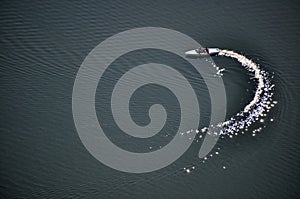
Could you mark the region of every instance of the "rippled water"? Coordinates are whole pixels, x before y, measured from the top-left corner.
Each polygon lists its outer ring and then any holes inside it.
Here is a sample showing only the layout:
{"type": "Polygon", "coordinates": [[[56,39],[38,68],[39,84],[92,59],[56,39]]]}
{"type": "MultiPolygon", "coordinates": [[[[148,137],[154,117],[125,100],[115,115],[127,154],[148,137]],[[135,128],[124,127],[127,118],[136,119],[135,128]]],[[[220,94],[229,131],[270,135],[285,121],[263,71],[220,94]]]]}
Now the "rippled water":
{"type": "MultiPolygon", "coordinates": [[[[128,3],[117,1],[108,3],[100,2],[56,2],[24,1],[20,2],[8,1],[2,3],[0,10],[1,40],[0,63],[1,85],[1,137],[0,141],[1,157],[0,171],[1,177],[0,198],[31,197],[43,198],[79,197],[122,198],[295,198],[299,195],[299,138],[298,133],[299,65],[299,30],[298,3],[277,1],[270,3],[256,1],[243,3],[239,1],[223,2],[218,1],[192,2],[183,1],[178,3],[147,1],[135,1],[128,3]],[[105,166],[93,158],[82,145],[75,128],[72,115],[72,90],[76,74],[82,61],[93,48],[108,37],[122,31],[145,26],[163,27],[176,30],[188,35],[204,46],[215,46],[224,49],[231,49],[250,58],[271,74],[275,73],[272,82],[276,85],[273,96],[278,103],[268,115],[275,122],[265,121],[266,127],[254,137],[250,134],[220,140],[215,148],[220,154],[213,156],[203,165],[197,156],[201,143],[194,142],[184,156],[166,168],[151,173],[141,174],[130,174],[117,171],[105,166]],[[182,168],[197,165],[191,173],[187,174],[182,168]]],[[[130,67],[149,62],[163,63],[176,68],[188,78],[199,98],[201,113],[199,128],[206,126],[209,121],[210,109],[207,88],[203,80],[194,69],[181,59],[169,53],[152,50],[131,53],[116,60],[107,72],[107,87],[130,67]]],[[[142,125],[147,124],[144,103],[156,103],[159,98],[162,104],[173,104],[167,111],[171,123],[166,124],[167,131],[148,141],[131,141],[119,134],[110,139],[119,145],[129,150],[138,151],[150,150],[148,146],[159,148],[169,142],[178,124],[178,104],[172,100],[172,93],[157,93],[158,88],[151,86],[138,91],[131,105],[136,109],[132,114],[133,120],[142,125]]],[[[234,60],[221,57],[214,57],[215,63],[222,68],[226,68],[223,78],[226,90],[228,107],[227,119],[238,112],[253,99],[256,84],[251,81],[249,74],[234,60]]],[[[101,96],[109,96],[109,91],[98,88],[96,98],[96,111],[102,115],[109,114],[109,103],[101,96]]],[[[113,133],[117,133],[114,123],[104,116],[103,125],[113,133]]]]}

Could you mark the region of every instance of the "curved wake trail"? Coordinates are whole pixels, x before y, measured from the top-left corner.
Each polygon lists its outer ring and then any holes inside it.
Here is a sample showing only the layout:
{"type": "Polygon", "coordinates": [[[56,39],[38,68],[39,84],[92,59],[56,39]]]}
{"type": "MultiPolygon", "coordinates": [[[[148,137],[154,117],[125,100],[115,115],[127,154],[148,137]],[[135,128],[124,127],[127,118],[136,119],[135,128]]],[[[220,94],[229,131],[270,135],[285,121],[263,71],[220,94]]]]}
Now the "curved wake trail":
{"type": "MultiPolygon", "coordinates": [[[[190,130],[186,132],[188,134],[194,132],[198,134],[199,132],[206,133],[213,136],[228,135],[231,139],[234,135],[238,135],[240,132],[243,134],[248,131],[251,124],[257,121],[264,122],[263,117],[266,117],[271,108],[274,107],[277,102],[272,100],[273,94],[273,90],[275,85],[271,83],[271,80],[268,73],[262,69],[261,69],[259,65],[254,62],[246,57],[233,51],[227,50],[220,50],[217,56],[223,56],[232,58],[237,60],[246,70],[254,75],[253,79],[257,85],[254,97],[242,110],[233,116],[229,119],[221,123],[213,125],[209,127],[205,127],[200,130],[190,130]]],[[[223,74],[221,72],[225,69],[220,69],[214,65],[217,70],[217,74],[220,78],[223,74]]],[[[252,135],[255,136],[257,132],[261,132],[262,128],[261,127],[252,131],[252,135]]],[[[201,134],[198,138],[202,138],[201,134]]],[[[181,133],[182,135],[185,133],[181,133]]],[[[270,120],[273,121],[273,119],[270,120]]]]}
{"type": "MultiPolygon", "coordinates": [[[[257,86],[254,97],[250,103],[244,107],[244,109],[226,121],[217,125],[218,127],[222,127],[222,130],[220,132],[221,135],[228,135],[231,137],[241,131],[244,133],[242,130],[248,131],[248,127],[253,123],[261,118],[261,122],[265,121],[261,117],[265,117],[267,112],[269,112],[272,107],[274,107],[277,102],[272,100],[273,94],[273,89],[275,85],[271,83],[271,81],[267,72],[260,68],[260,66],[244,56],[233,51],[227,50],[220,50],[218,56],[224,56],[229,57],[235,59],[247,70],[254,75],[254,80],[256,80],[257,86]]],[[[261,128],[254,130],[252,135],[255,136],[255,133],[260,131],[263,129],[261,128]]]]}
{"type": "Polygon", "coordinates": [[[259,100],[265,86],[264,81],[264,76],[262,76],[262,73],[258,65],[253,62],[244,56],[241,55],[232,51],[225,50],[221,50],[218,55],[223,56],[234,58],[244,66],[248,71],[253,72],[254,72],[255,77],[258,81],[258,86],[254,97],[252,101],[245,107],[243,112],[245,113],[249,111],[259,100]]]}
{"type": "MultiPolygon", "coordinates": [[[[221,123],[207,127],[205,127],[200,130],[192,130],[187,131],[186,134],[193,133],[205,133],[212,136],[222,136],[226,135],[231,138],[240,134],[243,134],[248,131],[251,124],[257,121],[264,122],[264,117],[266,117],[271,108],[277,104],[277,101],[273,101],[274,89],[275,85],[271,83],[271,78],[267,72],[260,68],[260,66],[251,60],[244,56],[233,51],[227,50],[220,50],[217,56],[222,56],[229,57],[235,59],[249,72],[254,75],[253,79],[257,85],[255,93],[253,99],[239,112],[227,120],[221,123]]],[[[220,73],[225,69],[220,69],[215,65],[212,66],[217,69],[217,76],[221,77],[224,74],[220,73]]],[[[260,127],[252,131],[252,136],[254,136],[264,128],[260,127]]],[[[193,166],[189,168],[183,168],[188,173],[192,172],[190,171],[196,168],[193,166]]],[[[214,156],[211,152],[210,156],[206,156],[202,162],[204,163],[207,158],[214,156]]],[[[195,138],[198,142],[203,136],[202,134],[195,138]]],[[[215,154],[219,154],[220,147],[215,153],[215,154]]],[[[222,169],[227,169],[224,165],[222,169]]],[[[273,122],[274,118],[269,121],[273,122]]],[[[185,134],[185,133],[181,133],[181,135],[185,134]]]]}

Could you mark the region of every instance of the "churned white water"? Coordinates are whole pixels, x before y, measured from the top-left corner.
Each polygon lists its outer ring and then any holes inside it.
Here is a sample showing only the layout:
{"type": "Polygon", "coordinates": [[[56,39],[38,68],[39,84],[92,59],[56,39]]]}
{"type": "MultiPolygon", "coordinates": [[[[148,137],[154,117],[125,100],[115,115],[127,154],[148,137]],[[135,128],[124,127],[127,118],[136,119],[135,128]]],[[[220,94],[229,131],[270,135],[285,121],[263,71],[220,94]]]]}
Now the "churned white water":
{"type": "MultiPolygon", "coordinates": [[[[271,83],[271,80],[268,73],[262,69],[261,69],[259,65],[244,56],[233,51],[227,50],[220,50],[218,56],[224,56],[232,58],[237,60],[247,71],[251,72],[254,76],[253,80],[257,83],[255,94],[252,100],[239,112],[233,116],[229,119],[221,123],[213,125],[209,128],[205,127],[200,130],[197,129],[195,130],[192,129],[188,131],[180,134],[188,134],[192,132],[199,133],[207,133],[213,135],[226,135],[230,136],[236,135],[240,132],[244,134],[246,130],[247,131],[251,124],[257,121],[264,122],[263,117],[266,117],[267,113],[273,107],[277,104],[277,101],[273,101],[273,91],[275,85],[271,83]],[[222,128],[217,133],[214,129],[214,127],[222,128]]],[[[225,69],[221,69],[214,65],[213,66],[217,71],[216,75],[220,77],[224,75],[222,73],[225,69]]],[[[254,132],[260,131],[258,128],[254,132]]],[[[272,122],[275,119],[271,119],[272,122]]]]}
{"type": "MultiPolygon", "coordinates": [[[[261,69],[259,65],[244,56],[233,51],[225,50],[221,50],[218,55],[220,56],[224,56],[236,59],[243,67],[254,75],[253,80],[256,81],[257,85],[254,97],[244,108],[244,109],[226,121],[217,125],[218,127],[222,127],[222,129],[219,133],[222,135],[235,135],[240,132],[247,131],[251,124],[256,121],[260,120],[260,122],[265,122],[262,118],[266,116],[267,112],[273,107],[277,104],[277,101],[273,101],[273,91],[275,85],[271,83],[271,80],[268,73],[262,69],[261,69]]],[[[261,128],[253,131],[254,135],[257,131],[261,131],[261,128]]]]}
{"type": "MultiPolygon", "coordinates": [[[[227,120],[221,123],[199,129],[194,130],[192,129],[186,132],[181,133],[181,135],[187,135],[193,132],[193,133],[200,134],[194,139],[198,142],[204,136],[202,135],[206,133],[213,136],[222,136],[223,139],[225,134],[226,135],[231,138],[240,134],[244,134],[248,132],[250,127],[253,123],[258,122],[264,123],[267,115],[271,108],[275,106],[278,102],[273,100],[274,90],[275,85],[271,83],[271,78],[268,73],[264,70],[257,64],[243,55],[229,50],[220,50],[218,56],[223,56],[227,57],[232,58],[238,61],[246,70],[255,76],[251,79],[257,84],[254,96],[252,100],[240,111],[227,120]]],[[[214,64],[211,65],[217,70],[216,76],[220,77],[223,76],[222,72],[226,69],[221,69],[214,64]]],[[[256,136],[256,133],[261,132],[263,128],[260,127],[256,129],[251,131],[252,136],[256,136]]],[[[206,158],[212,157],[213,153],[212,153],[203,159],[203,163],[208,159],[206,158]]],[[[213,154],[218,155],[220,149],[219,149],[213,154]]],[[[183,169],[189,173],[191,169],[183,169]]],[[[269,120],[272,122],[275,120],[273,118],[269,120]]],[[[224,166],[221,168],[226,169],[226,167],[224,166]]]]}

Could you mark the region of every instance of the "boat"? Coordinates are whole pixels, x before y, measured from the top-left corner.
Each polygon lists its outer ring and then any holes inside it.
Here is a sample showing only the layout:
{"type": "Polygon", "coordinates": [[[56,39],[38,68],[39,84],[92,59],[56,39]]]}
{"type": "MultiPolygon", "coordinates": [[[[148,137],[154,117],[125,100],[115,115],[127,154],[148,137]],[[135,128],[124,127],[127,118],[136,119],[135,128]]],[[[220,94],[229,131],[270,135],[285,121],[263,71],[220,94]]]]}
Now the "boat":
{"type": "Polygon", "coordinates": [[[187,57],[196,58],[202,57],[211,56],[217,55],[220,51],[219,48],[197,48],[199,49],[192,50],[185,52],[185,54],[187,57]]]}

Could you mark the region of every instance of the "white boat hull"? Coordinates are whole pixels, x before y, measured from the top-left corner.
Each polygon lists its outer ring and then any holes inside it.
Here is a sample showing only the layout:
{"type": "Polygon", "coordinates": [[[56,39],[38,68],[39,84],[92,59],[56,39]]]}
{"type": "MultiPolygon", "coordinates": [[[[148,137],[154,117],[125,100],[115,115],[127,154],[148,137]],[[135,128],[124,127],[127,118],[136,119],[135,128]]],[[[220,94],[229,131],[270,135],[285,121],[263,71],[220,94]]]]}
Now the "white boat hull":
{"type": "Polygon", "coordinates": [[[219,48],[201,48],[193,50],[192,50],[185,52],[185,54],[187,57],[196,58],[202,57],[209,56],[217,55],[219,52],[220,51],[219,48]]]}

